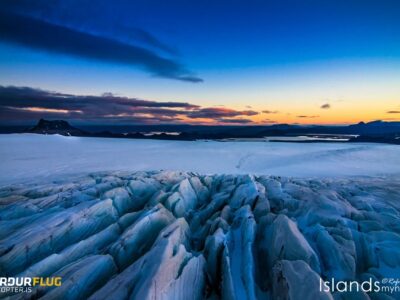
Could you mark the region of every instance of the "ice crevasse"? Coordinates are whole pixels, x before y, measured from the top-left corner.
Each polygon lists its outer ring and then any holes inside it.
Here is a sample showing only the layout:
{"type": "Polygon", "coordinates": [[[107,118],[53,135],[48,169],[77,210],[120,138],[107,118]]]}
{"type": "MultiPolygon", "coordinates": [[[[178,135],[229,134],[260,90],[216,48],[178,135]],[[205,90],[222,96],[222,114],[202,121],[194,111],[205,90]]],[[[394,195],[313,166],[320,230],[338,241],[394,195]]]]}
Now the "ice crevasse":
{"type": "Polygon", "coordinates": [[[7,277],[62,277],[62,285],[58,287],[35,287],[31,293],[1,293],[0,298],[8,299],[245,299],[399,299],[400,294],[380,293],[342,293],[320,290],[320,280],[363,281],[370,278],[374,280],[400,277],[400,179],[392,178],[303,179],[268,176],[236,175],[203,175],[187,172],[165,172],[124,172],[96,173],[66,181],[7,186],[0,189],[0,275],[7,277]]]}

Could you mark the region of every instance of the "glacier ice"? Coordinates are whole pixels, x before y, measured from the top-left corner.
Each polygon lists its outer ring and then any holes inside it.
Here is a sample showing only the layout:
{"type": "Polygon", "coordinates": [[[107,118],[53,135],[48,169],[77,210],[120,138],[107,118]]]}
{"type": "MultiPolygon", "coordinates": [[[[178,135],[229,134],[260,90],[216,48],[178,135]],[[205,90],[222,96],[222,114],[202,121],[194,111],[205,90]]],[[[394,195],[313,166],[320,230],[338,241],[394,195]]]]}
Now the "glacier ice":
{"type": "Polygon", "coordinates": [[[62,276],[63,284],[59,287],[37,288],[30,294],[0,294],[0,298],[21,299],[37,298],[46,299],[238,299],[395,299],[396,295],[383,292],[377,294],[325,292],[320,290],[320,281],[329,279],[362,281],[370,279],[399,278],[400,270],[400,179],[393,177],[367,177],[314,179],[248,175],[204,175],[188,172],[162,171],[146,172],[104,172],[43,184],[39,182],[7,186],[0,189],[0,276],[62,276]]]}

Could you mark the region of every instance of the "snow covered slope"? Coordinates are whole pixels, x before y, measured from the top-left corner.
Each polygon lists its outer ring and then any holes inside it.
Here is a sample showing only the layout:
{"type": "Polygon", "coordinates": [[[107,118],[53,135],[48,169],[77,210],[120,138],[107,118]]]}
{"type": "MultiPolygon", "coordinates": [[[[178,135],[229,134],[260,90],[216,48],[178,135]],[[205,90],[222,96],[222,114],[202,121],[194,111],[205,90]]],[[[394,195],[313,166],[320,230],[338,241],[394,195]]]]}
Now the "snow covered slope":
{"type": "Polygon", "coordinates": [[[125,170],[129,171],[150,170],[170,170],[193,171],[205,174],[246,174],[246,173],[304,177],[323,177],[359,175],[400,174],[400,147],[395,145],[376,144],[314,143],[307,144],[301,143],[236,142],[198,141],[170,141],[67,137],[29,134],[13,134],[9,135],[0,135],[0,185],[30,180],[34,178],[51,178],[84,172],[125,170]]]}
{"type": "MultiPolygon", "coordinates": [[[[400,178],[323,179],[319,180],[293,179],[266,176],[228,175],[201,176],[194,173],[178,172],[138,172],[134,173],[101,173],[57,183],[13,185],[0,189],[0,276],[62,276],[62,286],[53,288],[38,287],[29,296],[42,299],[183,299],[348,299],[371,299],[363,292],[345,295],[320,291],[320,279],[353,280],[360,281],[399,277],[400,261],[400,178]]],[[[373,299],[393,299],[397,294],[370,294],[373,299]]],[[[2,295],[22,300],[25,295],[2,295]]]]}

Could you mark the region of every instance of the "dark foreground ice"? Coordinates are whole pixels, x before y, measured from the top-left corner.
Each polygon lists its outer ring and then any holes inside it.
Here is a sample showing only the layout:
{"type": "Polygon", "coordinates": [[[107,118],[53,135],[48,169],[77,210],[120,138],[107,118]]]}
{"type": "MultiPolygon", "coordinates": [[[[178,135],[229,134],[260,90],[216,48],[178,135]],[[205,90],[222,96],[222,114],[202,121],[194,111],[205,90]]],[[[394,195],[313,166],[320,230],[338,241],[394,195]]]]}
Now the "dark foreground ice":
{"type": "Polygon", "coordinates": [[[0,294],[11,299],[235,299],[399,299],[400,292],[327,292],[321,289],[321,280],[328,281],[335,280],[364,282],[368,280],[379,281],[400,277],[400,179],[388,177],[333,179],[295,179],[279,177],[242,175],[225,175],[201,176],[193,173],[175,172],[138,172],[134,173],[99,173],[62,182],[6,186],[0,190],[0,276],[46,277],[62,276],[62,286],[52,288],[36,288],[29,294],[0,294]]]}

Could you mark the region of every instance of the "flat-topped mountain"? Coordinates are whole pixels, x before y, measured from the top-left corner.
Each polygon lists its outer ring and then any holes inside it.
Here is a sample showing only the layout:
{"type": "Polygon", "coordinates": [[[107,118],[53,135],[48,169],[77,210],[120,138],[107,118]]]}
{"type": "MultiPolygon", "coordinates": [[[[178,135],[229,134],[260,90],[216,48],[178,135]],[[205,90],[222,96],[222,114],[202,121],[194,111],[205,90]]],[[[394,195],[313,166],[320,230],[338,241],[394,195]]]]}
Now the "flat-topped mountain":
{"type": "Polygon", "coordinates": [[[88,135],[88,133],[72,126],[66,121],[62,120],[55,120],[51,121],[43,119],[40,119],[36,126],[35,126],[28,130],[28,132],[32,133],[47,134],[57,134],[71,136],[84,136],[88,135]]]}

